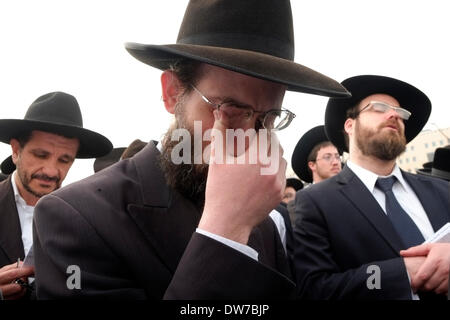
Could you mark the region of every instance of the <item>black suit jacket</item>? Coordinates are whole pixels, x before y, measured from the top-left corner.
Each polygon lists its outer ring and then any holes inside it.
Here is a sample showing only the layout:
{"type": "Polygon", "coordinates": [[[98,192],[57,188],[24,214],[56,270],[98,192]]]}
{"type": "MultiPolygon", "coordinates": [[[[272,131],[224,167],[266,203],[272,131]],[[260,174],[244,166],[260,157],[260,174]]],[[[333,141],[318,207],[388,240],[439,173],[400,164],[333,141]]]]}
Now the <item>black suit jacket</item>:
{"type": "Polygon", "coordinates": [[[11,180],[12,176],[11,175],[5,180],[0,183],[0,267],[16,262],[19,257],[22,261],[24,258],[24,248],[23,246],[21,228],[12,185],[11,180]]]}
{"type": "Polygon", "coordinates": [[[159,154],[154,143],[150,143],[132,158],[124,160],[88,178],[65,187],[41,199],[35,209],[34,236],[35,272],[38,298],[83,297],[146,299],[238,299],[283,298],[293,294],[294,283],[287,278],[288,266],[282,245],[275,226],[269,217],[253,231],[248,243],[259,252],[259,262],[217,241],[194,232],[198,224],[201,214],[191,201],[167,186],[158,161],[159,154]],[[66,282],[71,274],[66,272],[70,265],[77,265],[81,271],[81,289],[68,289],[66,282]]]}
{"type": "MultiPolygon", "coordinates": [[[[404,262],[399,253],[401,249],[401,242],[388,218],[376,200],[362,182],[349,168],[345,167],[343,171],[334,177],[299,191],[296,196],[296,211],[297,219],[294,226],[295,248],[294,260],[298,289],[301,297],[311,299],[411,299],[411,290],[404,262]],[[367,280],[374,272],[367,268],[371,265],[377,265],[381,272],[381,289],[368,289],[367,280]]],[[[449,184],[442,180],[402,172],[403,176],[415,192],[426,212],[435,232],[450,220],[449,197],[449,184]]]]}

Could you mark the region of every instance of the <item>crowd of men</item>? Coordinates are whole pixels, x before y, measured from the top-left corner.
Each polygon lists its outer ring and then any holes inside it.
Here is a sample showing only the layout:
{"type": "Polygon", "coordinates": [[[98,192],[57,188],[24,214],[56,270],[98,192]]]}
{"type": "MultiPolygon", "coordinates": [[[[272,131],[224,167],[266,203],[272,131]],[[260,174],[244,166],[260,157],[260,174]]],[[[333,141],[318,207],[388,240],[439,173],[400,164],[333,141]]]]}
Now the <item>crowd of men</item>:
{"type": "Polygon", "coordinates": [[[342,299],[447,299],[450,268],[450,242],[433,240],[440,229],[450,222],[448,148],[437,149],[431,169],[415,175],[402,171],[395,160],[424,127],[431,113],[431,102],[421,90],[401,80],[379,75],[357,75],[339,82],[295,62],[291,6],[289,0],[191,0],[187,6],[176,43],[167,45],[126,44],[127,51],[139,61],[161,70],[161,96],[166,111],[173,114],[174,122],[162,140],[135,141],[127,148],[115,148],[105,136],[83,127],[81,110],[75,97],[65,92],[46,93],[32,103],[23,119],[0,119],[0,141],[11,145],[11,156],[2,163],[3,179],[0,185],[0,299],[106,298],[111,299],[304,299],[315,300],[342,299]],[[293,119],[307,114],[308,107],[288,110],[281,107],[286,90],[329,97],[322,125],[312,128],[300,137],[290,163],[299,179],[286,179],[286,161],[276,132],[289,126],[293,119]],[[76,158],[97,158],[92,176],[61,188],[62,183],[76,158]],[[202,123],[202,137],[210,135],[210,139],[199,141],[206,153],[198,154],[194,131],[196,122],[202,123]],[[240,131],[245,131],[244,143],[231,146],[240,131]],[[235,133],[235,139],[225,139],[230,129],[235,133]],[[181,135],[185,138],[182,142],[172,138],[181,135]],[[342,152],[349,154],[343,164],[342,152]]]}

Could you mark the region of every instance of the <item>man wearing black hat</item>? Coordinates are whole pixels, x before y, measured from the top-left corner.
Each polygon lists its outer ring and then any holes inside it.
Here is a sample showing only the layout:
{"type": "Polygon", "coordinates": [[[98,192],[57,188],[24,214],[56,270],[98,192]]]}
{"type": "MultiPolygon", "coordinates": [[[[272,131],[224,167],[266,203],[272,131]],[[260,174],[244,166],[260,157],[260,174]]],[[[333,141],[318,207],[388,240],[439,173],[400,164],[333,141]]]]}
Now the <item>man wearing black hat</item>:
{"type": "Polygon", "coordinates": [[[313,128],[306,132],[299,140],[294,150],[291,161],[293,170],[299,178],[308,183],[317,183],[329,178],[337,174],[341,171],[341,154],[333,144],[331,143],[326,135],[324,126],[320,125],[313,128]]]}
{"type": "Polygon", "coordinates": [[[52,92],[39,97],[29,108],[23,120],[9,119],[0,120],[0,141],[12,145],[12,156],[2,163],[2,170],[8,171],[9,177],[0,184],[0,251],[0,284],[1,296],[6,299],[13,299],[22,297],[26,291],[19,285],[11,282],[16,279],[33,275],[33,268],[19,268],[24,258],[32,247],[32,222],[35,206],[39,199],[59,188],[76,158],[90,158],[106,154],[112,147],[111,142],[101,135],[83,128],[81,112],[75,97],[62,92],[52,92]]]}
{"type": "Polygon", "coordinates": [[[434,155],[433,161],[423,164],[424,169],[418,169],[417,172],[419,174],[431,176],[449,181],[450,181],[450,145],[444,146],[446,147],[436,149],[434,155]]]}
{"type": "Polygon", "coordinates": [[[381,76],[367,75],[349,78],[341,83],[353,94],[351,99],[329,99],[325,116],[325,129],[328,137],[339,148],[349,152],[349,160],[341,173],[319,184],[312,186],[296,195],[296,213],[301,216],[294,225],[295,247],[295,266],[299,291],[303,298],[314,299],[397,299],[440,298],[447,292],[448,270],[450,262],[450,244],[442,243],[420,245],[450,220],[448,184],[440,180],[402,172],[396,164],[396,159],[405,149],[406,144],[418,134],[426,123],[431,111],[431,103],[424,93],[403,81],[381,76]]]}
{"type": "MultiPolygon", "coordinates": [[[[190,0],[175,45],[158,45],[126,44],[127,50],[137,59],[161,70],[162,100],[167,111],[175,115],[176,122],[160,143],[151,142],[132,158],[123,160],[85,180],[55,194],[38,203],[35,221],[35,252],[38,298],[102,296],[113,298],[156,299],[279,298],[286,297],[294,287],[288,276],[285,255],[276,226],[267,216],[281,200],[285,182],[285,163],[280,146],[271,143],[272,162],[280,165],[273,173],[261,174],[262,163],[233,163],[248,155],[250,148],[265,137],[262,129],[279,130],[287,127],[295,115],[281,106],[285,89],[329,96],[348,96],[348,92],[333,80],[293,62],[293,33],[290,3],[285,0],[220,0],[216,1],[190,0]],[[227,129],[255,130],[244,153],[230,151],[232,163],[219,163],[221,135],[227,129]],[[214,143],[204,140],[197,144],[195,138],[183,157],[200,160],[196,164],[186,160],[176,162],[173,155],[179,155],[179,141],[172,138],[181,134],[191,134],[185,139],[190,142],[196,125],[201,125],[201,135],[212,131],[214,143]],[[67,267],[79,265],[81,289],[67,287],[67,267]],[[211,147],[211,152],[197,158],[196,147],[211,147]],[[55,241],[57,230],[64,230],[64,241],[55,241]]],[[[267,154],[268,148],[261,148],[267,154]]]]}

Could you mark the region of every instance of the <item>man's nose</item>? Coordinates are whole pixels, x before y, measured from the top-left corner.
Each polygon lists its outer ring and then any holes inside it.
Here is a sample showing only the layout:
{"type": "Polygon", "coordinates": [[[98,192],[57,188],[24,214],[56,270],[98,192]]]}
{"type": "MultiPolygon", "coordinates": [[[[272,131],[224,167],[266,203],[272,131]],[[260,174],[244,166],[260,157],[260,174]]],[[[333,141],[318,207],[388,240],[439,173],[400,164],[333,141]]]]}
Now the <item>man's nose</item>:
{"type": "Polygon", "coordinates": [[[58,177],[59,170],[58,170],[57,166],[53,163],[47,163],[42,169],[42,173],[48,176],[49,177],[58,177]]]}

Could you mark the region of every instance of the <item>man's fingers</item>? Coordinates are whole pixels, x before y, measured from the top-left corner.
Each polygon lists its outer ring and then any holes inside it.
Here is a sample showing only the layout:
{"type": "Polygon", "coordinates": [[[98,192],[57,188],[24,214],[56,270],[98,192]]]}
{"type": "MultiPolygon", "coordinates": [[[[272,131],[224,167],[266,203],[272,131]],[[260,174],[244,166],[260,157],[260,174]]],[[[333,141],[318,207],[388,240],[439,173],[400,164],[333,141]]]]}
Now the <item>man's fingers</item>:
{"type": "Polygon", "coordinates": [[[11,284],[3,285],[2,284],[1,288],[4,299],[14,299],[24,294],[26,290],[23,288],[18,284],[10,283],[11,284]]]}
{"type": "Polygon", "coordinates": [[[431,244],[423,244],[425,245],[420,245],[409,248],[406,250],[402,250],[400,251],[400,255],[404,257],[419,256],[427,256],[431,248],[431,244]]]}
{"type": "Polygon", "coordinates": [[[411,280],[411,284],[412,288],[418,289],[422,288],[425,284],[432,276],[437,269],[436,265],[432,259],[426,259],[419,269],[415,275],[411,280]]]}
{"type": "Polygon", "coordinates": [[[20,268],[14,268],[9,270],[3,271],[0,274],[0,284],[8,284],[15,280],[16,279],[21,278],[25,278],[34,275],[34,268],[32,267],[24,267],[20,268]]]}

